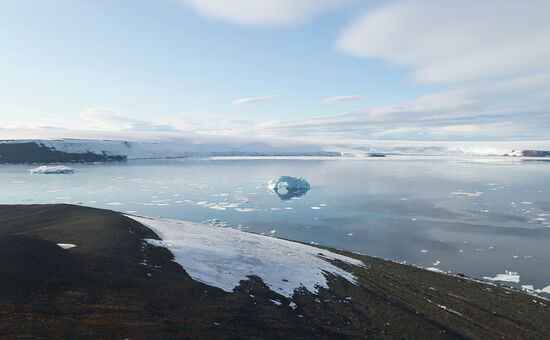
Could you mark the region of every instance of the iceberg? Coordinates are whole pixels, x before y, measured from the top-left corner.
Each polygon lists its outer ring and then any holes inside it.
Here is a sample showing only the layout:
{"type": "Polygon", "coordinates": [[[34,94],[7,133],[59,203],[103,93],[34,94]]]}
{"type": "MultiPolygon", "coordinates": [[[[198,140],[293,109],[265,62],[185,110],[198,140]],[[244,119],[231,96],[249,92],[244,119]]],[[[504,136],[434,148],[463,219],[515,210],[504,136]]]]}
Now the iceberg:
{"type": "Polygon", "coordinates": [[[268,189],[272,192],[278,195],[282,200],[288,200],[294,197],[298,197],[303,196],[306,192],[310,190],[310,183],[303,178],[299,177],[286,176],[282,176],[277,180],[271,179],[268,183],[268,189]]]}
{"type": "Polygon", "coordinates": [[[70,174],[74,173],[74,169],[64,166],[41,166],[30,170],[31,173],[36,174],[70,174]]]}

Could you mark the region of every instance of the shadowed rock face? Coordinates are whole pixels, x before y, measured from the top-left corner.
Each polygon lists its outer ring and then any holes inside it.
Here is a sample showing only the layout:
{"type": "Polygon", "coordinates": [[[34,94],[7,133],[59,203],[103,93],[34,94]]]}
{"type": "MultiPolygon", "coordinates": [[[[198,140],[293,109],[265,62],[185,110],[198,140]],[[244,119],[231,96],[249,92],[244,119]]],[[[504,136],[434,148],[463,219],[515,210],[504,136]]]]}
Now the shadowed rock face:
{"type": "Polygon", "coordinates": [[[28,163],[50,163],[73,162],[95,162],[118,161],[122,161],[126,160],[126,156],[110,156],[105,154],[87,153],[69,153],[56,150],[35,142],[26,142],[24,143],[0,143],[0,163],[9,163],[13,164],[28,163]]]}
{"type": "Polygon", "coordinates": [[[550,151],[529,150],[523,150],[522,153],[523,157],[550,157],[550,151]]]}
{"type": "Polygon", "coordinates": [[[489,286],[458,277],[443,275],[366,256],[340,252],[365,262],[366,269],[335,262],[341,268],[353,272],[360,282],[357,286],[336,277],[328,277],[330,289],[320,289],[318,296],[301,290],[294,294],[292,301],[269,290],[261,280],[253,276],[243,282],[231,293],[192,280],[182,267],[172,261],[172,255],[167,249],[148,245],[143,239],[159,239],[152,231],[140,224],[115,212],[68,205],[32,205],[28,206],[0,206],[0,337],[87,338],[231,338],[235,339],[296,338],[316,338],[320,339],[377,337],[430,339],[435,338],[546,338],[550,331],[550,313],[548,301],[495,286],[489,286]],[[62,249],[57,243],[75,244],[74,248],[62,249]]]}

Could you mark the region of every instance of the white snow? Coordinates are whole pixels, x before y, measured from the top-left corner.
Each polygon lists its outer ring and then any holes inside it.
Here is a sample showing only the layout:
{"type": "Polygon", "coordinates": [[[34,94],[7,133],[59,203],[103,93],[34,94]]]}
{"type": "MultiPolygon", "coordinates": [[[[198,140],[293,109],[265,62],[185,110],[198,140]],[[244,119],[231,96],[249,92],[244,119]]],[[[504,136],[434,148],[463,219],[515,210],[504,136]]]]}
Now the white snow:
{"type": "Polygon", "coordinates": [[[77,246],[73,244],[59,243],[56,245],[63,249],[70,249],[75,247],[77,246]]]}
{"type": "Polygon", "coordinates": [[[520,281],[520,275],[516,272],[514,272],[506,270],[504,274],[498,274],[494,277],[484,277],[484,279],[491,281],[511,282],[515,283],[519,283],[520,281]]]}
{"type": "Polygon", "coordinates": [[[30,170],[31,173],[36,174],[70,174],[74,173],[74,169],[64,166],[41,166],[30,170]]]}
{"type": "Polygon", "coordinates": [[[444,273],[446,272],[440,269],[441,268],[431,267],[425,267],[427,268],[423,268],[429,271],[440,273],[444,273]]]}
{"type": "Polygon", "coordinates": [[[319,287],[328,288],[325,274],[329,273],[340,277],[356,285],[357,279],[353,274],[339,268],[326,260],[339,260],[357,266],[364,266],[361,261],[318,248],[290,241],[249,233],[234,229],[222,228],[183,221],[142,217],[126,215],[155,231],[164,241],[148,240],[150,244],[166,247],[173,253],[177,262],[196,280],[222,289],[229,292],[239,285],[241,280],[247,280],[249,276],[258,276],[273,291],[290,298],[295,290],[302,287],[315,294],[319,287]]]}

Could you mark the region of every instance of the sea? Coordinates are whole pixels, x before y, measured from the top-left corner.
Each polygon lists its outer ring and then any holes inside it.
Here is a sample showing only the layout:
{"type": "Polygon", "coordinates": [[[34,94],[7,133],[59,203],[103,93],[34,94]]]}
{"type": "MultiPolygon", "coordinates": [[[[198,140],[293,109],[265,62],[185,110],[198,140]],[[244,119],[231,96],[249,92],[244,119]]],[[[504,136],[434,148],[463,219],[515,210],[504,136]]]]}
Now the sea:
{"type": "Polygon", "coordinates": [[[0,204],[19,204],[71,203],[141,215],[202,222],[222,228],[230,228],[350,251],[443,272],[459,273],[474,278],[507,284],[514,287],[533,286],[534,290],[550,286],[550,162],[502,157],[419,157],[391,156],[380,158],[197,158],[162,160],[135,160],[119,163],[65,164],[75,169],[73,174],[31,174],[30,170],[38,165],[0,165],[0,204]],[[278,192],[268,189],[268,181],[283,176],[302,177],[310,183],[310,190],[278,192]]]}

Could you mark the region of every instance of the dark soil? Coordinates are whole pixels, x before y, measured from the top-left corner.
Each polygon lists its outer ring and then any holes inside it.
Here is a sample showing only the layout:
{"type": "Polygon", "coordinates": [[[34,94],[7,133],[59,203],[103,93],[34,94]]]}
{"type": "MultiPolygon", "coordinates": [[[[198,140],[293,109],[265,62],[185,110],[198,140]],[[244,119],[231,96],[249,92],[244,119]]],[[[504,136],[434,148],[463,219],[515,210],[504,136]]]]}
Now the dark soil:
{"type": "Polygon", "coordinates": [[[500,287],[482,284],[463,278],[439,274],[366,256],[344,253],[362,260],[368,266],[362,270],[339,262],[335,264],[354,272],[360,280],[359,287],[334,277],[329,278],[331,290],[321,289],[318,296],[303,292],[295,293],[294,300],[298,306],[295,310],[289,307],[289,300],[272,292],[256,277],[244,282],[231,293],[193,281],[182,268],[172,260],[172,255],[168,250],[144,244],[143,238],[158,238],[153,232],[140,224],[115,212],[68,205],[32,205],[28,206],[0,206],[0,338],[107,338],[111,339],[230,338],[234,339],[297,338],[410,338],[427,339],[436,338],[539,339],[550,338],[550,310],[548,301],[500,287]],[[74,243],[78,247],[67,250],[61,249],[55,243],[74,243]],[[278,299],[283,305],[274,305],[269,299],[278,299]]]}

